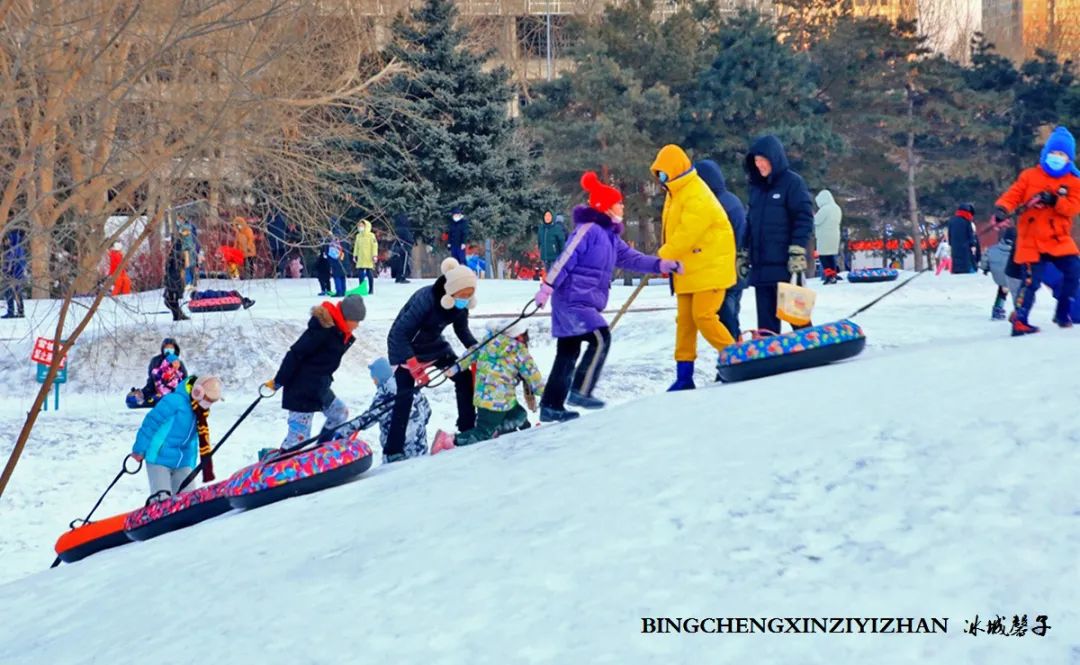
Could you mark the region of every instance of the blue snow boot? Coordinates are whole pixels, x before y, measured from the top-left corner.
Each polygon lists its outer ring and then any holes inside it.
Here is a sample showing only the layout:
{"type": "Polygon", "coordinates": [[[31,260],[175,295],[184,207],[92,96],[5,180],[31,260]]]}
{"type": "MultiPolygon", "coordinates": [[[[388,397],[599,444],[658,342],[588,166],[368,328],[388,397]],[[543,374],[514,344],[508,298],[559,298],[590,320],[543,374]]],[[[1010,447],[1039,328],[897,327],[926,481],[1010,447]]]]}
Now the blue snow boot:
{"type": "Polygon", "coordinates": [[[694,376],[694,361],[677,361],[677,377],[675,382],[669,387],[668,392],[687,390],[691,390],[696,388],[693,378],[694,376]]]}
{"type": "Polygon", "coordinates": [[[576,391],[571,391],[567,399],[567,403],[571,405],[587,409],[599,409],[604,408],[605,402],[591,396],[580,393],[576,391]]]}
{"type": "Polygon", "coordinates": [[[1006,320],[1006,313],[1004,307],[995,306],[992,310],[992,320],[1006,320]]]}

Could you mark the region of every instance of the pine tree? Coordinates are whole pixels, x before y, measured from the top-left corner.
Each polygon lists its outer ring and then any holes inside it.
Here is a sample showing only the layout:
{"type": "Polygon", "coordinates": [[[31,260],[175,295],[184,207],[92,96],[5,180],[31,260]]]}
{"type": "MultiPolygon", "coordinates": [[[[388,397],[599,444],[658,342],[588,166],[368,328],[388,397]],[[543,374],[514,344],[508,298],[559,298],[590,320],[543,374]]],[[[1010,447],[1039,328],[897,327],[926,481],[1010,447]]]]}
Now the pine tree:
{"type": "Polygon", "coordinates": [[[361,167],[358,177],[337,178],[359,209],[386,221],[401,212],[411,216],[417,237],[430,243],[441,236],[453,208],[459,207],[471,219],[474,238],[493,237],[507,239],[523,233],[535,223],[544,204],[536,179],[540,168],[517,124],[508,114],[512,93],[506,68],[485,69],[492,53],[475,54],[464,47],[465,29],[456,24],[458,12],[452,0],[427,0],[406,16],[400,15],[392,25],[393,38],[384,55],[407,68],[371,93],[366,117],[357,119],[370,129],[372,140],[347,147],[361,167]]]}
{"type": "Polygon", "coordinates": [[[775,25],[758,14],[744,12],[723,22],[708,38],[708,50],[714,56],[697,77],[695,87],[684,93],[681,128],[686,146],[694,151],[695,158],[707,156],[715,160],[729,173],[741,173],[746,152],[753,137],[769,133],[777,135],[784,144],[794,169],[813,180],[824,172],[831,152],[840,148],[840,142],[824,120],[825,107],[817,100],[817,88],[810,58],[778,40],[775,25]]]}

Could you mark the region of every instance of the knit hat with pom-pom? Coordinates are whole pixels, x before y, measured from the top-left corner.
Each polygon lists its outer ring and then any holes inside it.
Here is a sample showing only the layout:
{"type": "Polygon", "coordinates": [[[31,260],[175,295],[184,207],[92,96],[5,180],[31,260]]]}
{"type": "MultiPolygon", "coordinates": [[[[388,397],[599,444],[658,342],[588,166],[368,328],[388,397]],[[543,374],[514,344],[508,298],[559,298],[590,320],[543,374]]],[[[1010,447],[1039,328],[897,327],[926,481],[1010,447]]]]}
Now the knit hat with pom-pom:
{"type": "Polygon", "coordinates": [[[589,195],[589,206],[602,213],[606,213],[615,205],[623,200],[621,192],[616,188],[602,183],[595,172],[589,171],[582,176],[580,183],[582,187],[589,195]]]}
{"type": "MultiPolygon", "coordinates": [[[[441,265],[441,271],[445,279],[445,294],[440,301],[441,306],[446,309],[453,309],[455,304],[453,294],[467,288],[475,288],[477,284],[477,274],[467,267],[460,265],[458,261],[451,257],[444,260],[441,265]]],[[[468,310],[474,308],[476,304],[475,296],[469,298],[468,310]]]]}

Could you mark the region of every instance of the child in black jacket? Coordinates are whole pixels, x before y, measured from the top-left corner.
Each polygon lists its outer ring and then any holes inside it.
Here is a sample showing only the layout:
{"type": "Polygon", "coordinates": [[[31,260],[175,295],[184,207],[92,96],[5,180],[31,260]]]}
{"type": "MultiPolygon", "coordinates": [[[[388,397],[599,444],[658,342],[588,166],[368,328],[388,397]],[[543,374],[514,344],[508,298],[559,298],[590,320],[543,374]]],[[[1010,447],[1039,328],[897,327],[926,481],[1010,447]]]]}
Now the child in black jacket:
{"type": "Polygon", "coordinates": [[[331,388],[333,374],[340,365],[342,357],[355,341],[353,333],[365,316],[365,307],[362,297],[353,294],[336,304],[329,301],[313,308],[307,329],[288,351],[275,377],[265,384],[273,390],[284,389],[282,407],[288,410],[288,433],[281,448],[289,447],[310,438],[314,412],[321,411],[325,417],[324,429],[336,427],[348,419],[348,410],[343,401],[336,397],[331,388]]]}

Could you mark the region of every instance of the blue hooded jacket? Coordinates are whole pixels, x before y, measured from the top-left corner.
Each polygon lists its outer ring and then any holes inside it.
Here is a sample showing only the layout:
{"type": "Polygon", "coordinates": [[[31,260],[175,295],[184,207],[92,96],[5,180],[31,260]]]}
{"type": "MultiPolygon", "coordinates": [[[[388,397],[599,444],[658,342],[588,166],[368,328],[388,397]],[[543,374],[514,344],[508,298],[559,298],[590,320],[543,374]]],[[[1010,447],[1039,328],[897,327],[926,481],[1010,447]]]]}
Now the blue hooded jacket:
{"type": "MultiPolygon", "coordinates": [[[[742,250],[746,243],[746,209],[738,197],[727,189],[725,179],[718,164],[712,160],[703,160],[694,164],[694,168],[721,204],[730,221],[735,238],[736,250],[742,250]]],[[[745,280],[740,280],[738,287],[746,287],[745,280]]]]}
{"type": "Polygon", "coordinates": [[[1040,157],[1040,165],[1044,172],[1052,177],[1057,178],[1070,171],[1074,175],[1080,177],[1080,169],[1076,164],[1076,140],[1066,127],[1059,126],[1054,129],[1043,148],[1040,157]],[[1054,171],[1048,166],[1046,160],[1049,154],[1056,151],[1064,152],[1068,156],[1070,161],[1062,170],[1054,171]]]}
{"type": "Polygon", "coordinates": [[[143,455],[147,463],[163,466],[174,469],[188,467],[193,468],[198,462],[198,438],[196,418],[191,405],[191,387],[194,382],[194,377],[190,377],[173,392],[163,397],[146,416],[138,432],[132,452],[143,455]]]}

